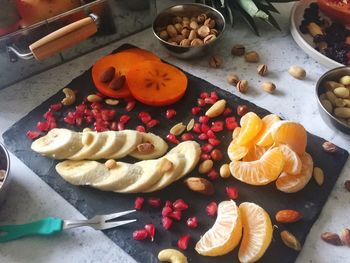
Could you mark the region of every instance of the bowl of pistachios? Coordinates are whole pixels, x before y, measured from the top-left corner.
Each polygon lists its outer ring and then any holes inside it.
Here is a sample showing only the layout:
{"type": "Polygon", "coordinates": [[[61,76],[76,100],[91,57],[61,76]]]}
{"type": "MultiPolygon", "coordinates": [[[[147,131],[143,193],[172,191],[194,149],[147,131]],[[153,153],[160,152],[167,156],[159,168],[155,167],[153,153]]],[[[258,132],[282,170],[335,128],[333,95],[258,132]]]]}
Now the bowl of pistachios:
{"type": "Polygon", "coordinates": [[[350,134],[350,66],[345,66],[333,69],[325,73],[318,81],[316,85],[316,93],[318,101],[318,105],[321,116],[326,123],[330,126],[347,134],[350,134]]]}
{"type": "Polygon", "coordinates": [[[5,147],[1,142],[0,144],[0,204],[4,201],[8,187],[9,181],[10,161],[9,155],[8,152],[5,147]]]}
{"type": "Polygon", "coordinates": [[[205,55],[218,43],[225,29],[225,20],[221,13],[213,8],[206,5],[193,3],[174,5],[166,9],[159,13],[154,20],[153,25],[153,32],[155,36],[171,55],[179,58],[186,59],[198,57],[205,55]]]}

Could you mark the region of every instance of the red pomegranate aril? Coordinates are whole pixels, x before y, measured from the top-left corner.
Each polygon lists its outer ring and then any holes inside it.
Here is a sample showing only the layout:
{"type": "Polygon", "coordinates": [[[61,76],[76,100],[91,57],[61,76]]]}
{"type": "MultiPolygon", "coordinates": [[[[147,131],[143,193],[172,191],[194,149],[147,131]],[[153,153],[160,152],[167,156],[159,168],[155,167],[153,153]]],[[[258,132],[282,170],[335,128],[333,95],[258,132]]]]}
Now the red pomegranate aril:
{"type": "Polygon", "coordinates": [[[163,227],[165,230],[169,230],[171,228],[173,221],[171,218],[167,217],[163,217],[162,219],[162,223],[163,227]]]}
{"type": "Polygon", "coordinates": [[[172,202],[168,200],[165,202],[165,207],[167,207],[174,208],[172,206],[172,202]]]}
{"type": "Polygon", "coordinates": [[[79,113],[84,113],[84,112],[87,107],[85,104],[81,104],[77,106],[76,107],[76,112],[79,113]]]}
{"type": "Polygon", "coordinates": [[[102,104],[99,102],[95,102],[91,103],[91,108],[96,109],[101,109],[102,108],[102,104]]]}
{"type": "Polygon", "coordinates": [[[197,101],[197,105],[200,107],[204,107],[206,104],[204,99],[198,99],[197,101]]]}
{"type": "Polygon", "coordinates": [[[51,110],[55,112],[61,110],[62,106],[62,104],[60,103],[55,103],[57,104],[52,104],[50,107],[51,110]]]}
{"type": "Polygon", "coordinates": [[[214,121],[216,122],[212,122],[211,130],[214,132],[219,132],[223,130],[224,126],[224,125],[223,121],[214,121]]]}
{"type": "Polygon", "coordinates": [[[207,124],[203,123],[201,125],[201,132],[206,133],[210,130],[210,128],[207,124]]]}
{"type": "Polygon", "coordinates": [[[110,125],[110,130],[115,131],[119,130],[118,129],[118,123],[115,121],[113,121],[110,125]]]}
{"type": "Polygon", "coordinates": [[[178,221],[180,221],[182,216],[182,211],[180,210],[175,210],[168,215],[169,217],[178,221]]]}
{"type": "Polygon", "coordinates": [[[40,131],[27,131],[26,135],[29,139],[33,140],[39,137],[41,133],[40,131]]]}
{"type": "Polygon", "coordinates": [[[90,124],[93,123],[94,119],[94,117],[92,116],[87,116],[84,118],[86,123],[90,124]]]}
{"type": "Polygon", "coordinates": [[[141,229],[139,230],[135,230],[133,233],[133,239],[138,241],[146,239],[149,235],[148,231],[145,229],[141,229]]]}
{"type": "Polygon", "coordinates": [[[202,161],[206,160],[210,160],[211,158],[212,157],[208,154],[206,153],[202,153],[204,154],[201,154],[200,158],[202,161]]]}
{"type": "Polygon", "coordinates": [[[207,92],[201,92],[200,94],[200,98],[203,99],[208,98],[209,97],[209,93],[207,92]]]}
{"type": "Polygon", "coordinates": [[[203,153],[207,153],[211,152],[214,147],[210,144],[204,144],[206,145],[202,145],[201,148],[201,149],[203,153]]]}
{"type": "Polygon", "coordinates": [[[217,179],[219,177],[219,173],[213,168],[214,169],[211,169],[207,175],[209,179],[213,181],[217,179]]]}
{"type": "Polygon", "coordinates": [[[245,115],[248,111],[248,106],[246,105],[238,105],[237,108],[237,113],[240,117],[241,116],[245,115]]]}
{"type": "Polygon", "coordinates": [[[165,206],[164,208],[163,206],[162,213],[163,218],[164,217],[169,216],[169,214],[173,212],[173,209],[171,207],[167,206],[165,206]]]}
{"type": "Polygon", "coordinates": [[[205,133],[201,133],[200,135],[199,133],[198,139],[203,140],[207,140],[208,138],[207,134],[205,133]]]}
{"type": "Polygon", "coordinates": [[[117,124],[117,127],[118,131],[121,131],[125,129],[125,124],[120,122],[117,124]]]}
{"type": "Polygon", "coordinates": [[[205,98],[205,100],[204,98],[205,104],[213,104],[218,100],[214,98],[209,97],[211,98],[205,98]]]}
{"type": "Polygon", "coordinates": [[[144,198],[142,197],[137,197],[135,200],[134,204],[134,208],[137,210],[140,210],[142,207],[144,202],[144,198]]]}
{"type": "Polygon", "coordinates": [[[210,98],[213,98],[217,100],[218,99],[218,95],[217,92],[213,91],[210,93],[210,98]]]}
{"type": "Polygon", "coordinates": [[[175,144],[179,144],[180,142],[179,141],[174,134],[168,134],[166,137],[166,139],[170,142],[175,144]]]}
{"type": "Polygon", "coordinates": [[[206,134],[207,134],[208,138],[216,139],[217,137],[213,131],[212,130],[208,130],[206,134]]]}
{"type": "Polygon", "coordinates": [[[205,115],[203,115],[199,117],[199,122],[202,123],[207,123],[209,121],[209,117],[205,115]]]}
{"type": "Polygon", "coordinates": [[[115,116],[115,112],[114,110],[110,110],[105,109],[101,110],[101,116],[103,120],[107,121],[111,121],[115,116]]]}
{"type": "Polygon", "coordinates": [[[81,117],[77,117],[75,120],[75,122],[77,126],[81,126],[82,122],[83,122],[83,118],[81,117]]]}
{"type": "Polygon", "coordinates": [[[208,140],[209,144],[214,145],[212,146],[217,146],[221,143],[220,140],[212,138],[209,138],[208,140]]]}
{"type": "Polygon", "coordinates": [[[184,133],[183,135],[182,133],[181,140],[184,141],[193,140],[194,136],[190,133],[184,133]]]}
{"type": "Polygon", "coordinates": [[[214,217],[217,213],[217,209],[218,207],[216,202],[212,202],[208,204],[206,208],[206,211],[209,216],[214,217]]]}
{"type": "Polygon", "coordinates": [[[192,115],[197,115],[201,110],[201,108],[199,107],[194,107],[191,109],[192,115]]]}
{"type": "Polygon", "coordinates": [[[151,117],[149,113],[147,112],[142,111],[142,113],[141,111],[138,115],[138,117],[140,120],[145,117],[150,117],[151,120],[151,117]]]}
{"type": "Polygon", "coordinates": [[[131,100],[129,101],[128,101],[125,107],[126,111],[130,112],[131,111],[135,108],[136,102],[135,100],[131,100]]]}
{"type": "Polygon", "coordinates": [[[182,235],[178,241],[177,246],[178,244],[178,248],[180,248],[182,250],[186,250],[188,248],[188,244],[190,237],[190,235],[188,234],[184,234],[186,235],[182,235]]]}
{"type": "Polygon", "coordinates": [[[219,149],[215,149],[213,150],[212,150],[210,154],[212,159],[216,161],[218,161],[222,159],[223,157],[223,156],[220,150],[219,149]]]}
{"type": "Polygon", "coordinates": [[[233,112],[231,108],[226,107],[223,113],[223,116],[227,116],[231,114],[233,112]]]}
{"type": "Polygon", "coordinates": [[[141,132],[145,132],[146,130],[144,126],[140,125],[139,125],[134,129],[137,131],[141,132]]]}
{"type": "Polygon", "coordinates": [[[40,131],[48,131],[49,129],[49,123],[47,122],[38,122],[37,125],[37,129],[40,131]]]}
{"type": "Polygon", "coordinates": [[[68,116],[66,116],[65,118],[64,116],[64,120],[63,118],[64,122],[65,122],[71,125],[74,125],[75,123],[75,119],[68,116]]]}
{"type": "Polygon", "coordinates": [[[167,119],[171,119],[175,117],[176,113],[175,109],[167,109],[166,112],[166,117],[167,119]]]}
{"type": "Polygon", "coordinates": [[[174,201],[173,204],[173,208],[176,210],[187,210],[189,206],[188,205],[183,199],[178,199],[174,201]]]}
{"type": "Polygon", "coordinates": [[[201,129],[201,124],[197,123],[195,123],[193,129],[192,130],[196,133],[201,133],[202,132],[201,129]]]}
{"type": "Polygon", "coordinates": [[[56,128],[57,128],[57,123],[54,121],[50,121],[49,124],[49,130],[56,128]]]}
{"type": "Polygon", "coordinates": [[[161,200],[159,198],[151,197],[147,199],[147,201],[150,206],[154,208],[157,208],[161,206],[161,200]]]}
{"type": "Polygon", "coordinates": [[[226,187],[226,193],[229,198],[234,200],[238,198],[238,192],[236,188],[234,187],[228,187],[230,186],[226,187]]]}
{"type": "Polygon", "coordinates": [[[151,238],[152,243],[154,240],[155,232],[155,228],[153,224],[146,224],[144,228],[148,233],[148,234],[151,238]]]}
{"type": "Polygon", "coordinates": [[[152,120],[150,116],[145,116],[141,118],[141,122],[144,124],[146,124],[152,120]]]}
{"type": "Polygon", "coordinates": [[[43,117],[47,120],[55,119],[54,114],[53,116],[53,111],[49,110],[48,111],[44,113],[43,117]]]}
{"type": "Polygon", "coordinates": [[[187,219],[186,223],[189,228],[197,228],[198,226],[198,221],[197,217],[191,217],[187,219]]]}
{"type": "Polygon", "coordinates": [[[154,119],[150,120],[146,125],[148,128],[152,128],[158,125],[159,123],[159,121],[154,119]]]}
{"type": "Polygon", "coordinates": [[[236,123],[236,118],[234,117],[227,117],[225,120],[226,125],[226,129],[230,130],[234,130],[238,125],[237,121],[236,123]]]}
{"type": "Polygon", "coordinates": [[[131,117],[125,114],[124,114],[120,116],[119,122],[126,124],[131,118],[131,117]]]}

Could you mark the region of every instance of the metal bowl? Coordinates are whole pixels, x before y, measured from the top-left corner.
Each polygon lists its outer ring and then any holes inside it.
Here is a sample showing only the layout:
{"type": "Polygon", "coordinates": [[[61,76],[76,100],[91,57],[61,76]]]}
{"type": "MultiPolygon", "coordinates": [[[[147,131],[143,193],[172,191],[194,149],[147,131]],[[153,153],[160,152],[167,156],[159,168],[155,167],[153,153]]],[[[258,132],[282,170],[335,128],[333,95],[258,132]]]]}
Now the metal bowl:
{"type": "Polygon", "coordinates": [[[318,104],[318,107],[321,114],[322,119],[332,128],[335,128],[347,134],[350,134],[350,126],[345,123],[344,123],[338,119],[326,110],[321,103],[319,96],[327,91],[324,85],[326,81],[335,81],[339,79],[343,76],[346,75],[350,75],[350,66],[345,66],[343,67],[339,67],[331,70],[327,72],[323,75],[321,77],[318,81],[316,85],[316,92],[318,104]]]}
{"type": "Polygon", "coordinates": [[[171,55],[182,59],[186,59],[203,56],[203,55],[207,54],[210,49],[219,42],[225,28],[225,20],[221,13],[213,8],[206,5],[193,3],[189,3],[187,4],[182,4],[173,6],[166,9],[159,13],[156,17],[153,23],[152,29],[155,36],[171,55]],[[186,16],[188,17],[197,16],[204,13],[209,17],[215,20],[216,24],[216,28],[219,32],[219,33],[216,39],[208,43],[198,46],[188,46],[190,47],[175,45],[170,43],[162,39],[157,35],[156,30],[158,28],[164,27],[172,23],[173,18],[177,16],[186,16]]]}
{"type": "Polygon", "coordinates": [[[3,144],[0,143],[0,169],[4,170],[6,171],[5,176],[3,180],[0,184],[0,204],[5,200],[8,188],[10,178],[9,174],[10,168],[10,160],[8,152],[3,144]]]}

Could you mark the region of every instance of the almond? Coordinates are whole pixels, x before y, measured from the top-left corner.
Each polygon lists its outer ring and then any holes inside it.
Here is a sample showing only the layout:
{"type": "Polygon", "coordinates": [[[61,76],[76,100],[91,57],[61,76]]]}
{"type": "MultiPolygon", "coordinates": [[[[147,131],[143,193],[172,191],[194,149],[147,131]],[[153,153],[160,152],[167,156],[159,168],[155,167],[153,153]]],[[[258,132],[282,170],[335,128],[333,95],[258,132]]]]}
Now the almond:
{"type": "Polygon", "coordinates": [[[194,126],[194,122],[195,122],[193,118],[192,118],[187,125],[186,128],[187,131],[191,131],[192,130],[194,126]]]}
{"type": "Polygon", "coordinates": [[[212,183],[206,179],[205,178],[195,177],[190,177],[186,179],[185,178],[184,182],[187,187],[191,190],[205,195],[213,195],[215,191],[215,190],[212,183]]]}
{"type": "Polygon", "coordinates": [[[322,169],[318,167],[314,167],[313,174],[313,176],[316,182],[319,186],[323,185],[324,181],[324,174],[322,169]]]}
{"type": "Polygon", "coordinates": [[[222,114],[225,109],[226,105],[226,100],[223,99],[216,102],[206,111],[205,115],[209,117],[209,118],[213,118],[218,116],[222,114]]]}
{"type": "Polygon", "coordinates": [[[281,210],[277,212],[275,216],[277,222],[282,223],[292,223],[297,221],[300,220],[301,216],[301,213],[295,210],[281,210]]]}
{"type": "Polygon", "coordinates": [[[321,234],[321,236],[322,240],[330,244],[337,246],[342,246],[342,241],[340,239],[339,235],[335,233],[331,232],[325,232],[321,234]]]}
{"type": "Polygon", "coordinates": [[[280,233],[280,235],[282,240],[285,245],[297,251],[300,251],[301,249],[301,245],[297,238],[292,234],[288,231],[285,230],[280,233]]]}

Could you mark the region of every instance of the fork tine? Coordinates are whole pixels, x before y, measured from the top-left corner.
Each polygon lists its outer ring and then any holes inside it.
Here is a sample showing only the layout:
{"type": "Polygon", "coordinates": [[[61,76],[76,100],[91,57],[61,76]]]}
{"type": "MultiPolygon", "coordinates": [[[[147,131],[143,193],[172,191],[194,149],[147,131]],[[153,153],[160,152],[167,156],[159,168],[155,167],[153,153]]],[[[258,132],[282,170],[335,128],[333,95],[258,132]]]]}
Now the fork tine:
{"type": "Polygon", "coordinates": [[[129,210],[127,211],[119,212],[111,214],[104,215],[100,215],[101,221],[106,221],[114,219],[134,212],[137,210],[129,210]]]}
{"type": "Polygon", "coordinates": [[[96,225],[92,226],[94,228],[100,230],[104,230],[108,229],[113,228],[127,224],[137,221],[136,219],[131,219],[133,220],[127,220],[115,222],[101,223],[100,225],[96,225]]]}

